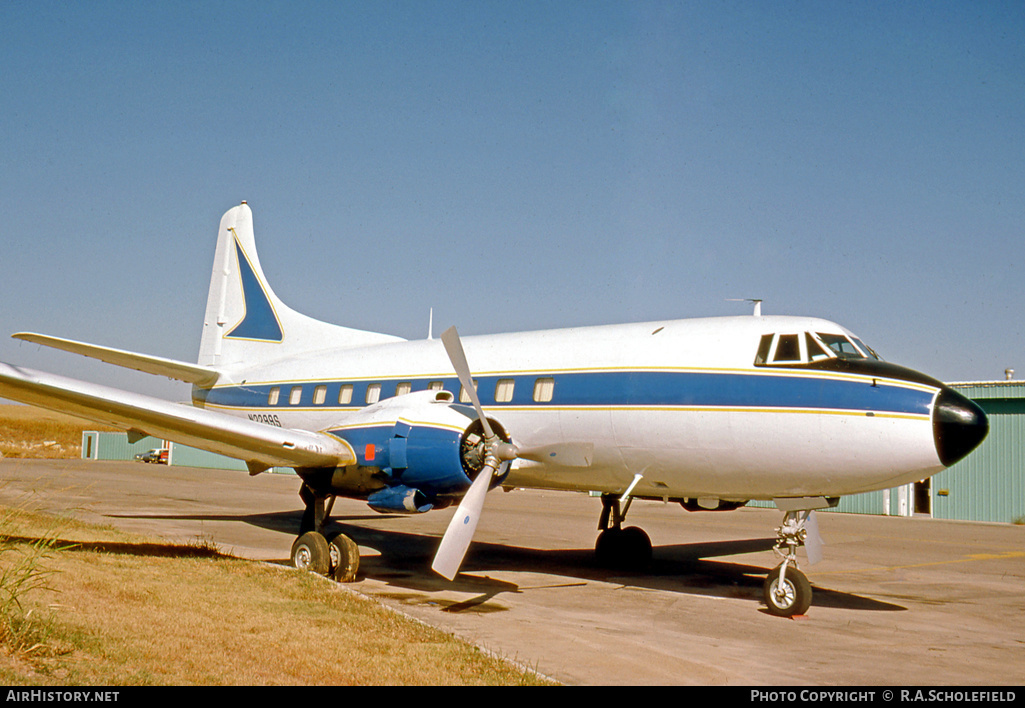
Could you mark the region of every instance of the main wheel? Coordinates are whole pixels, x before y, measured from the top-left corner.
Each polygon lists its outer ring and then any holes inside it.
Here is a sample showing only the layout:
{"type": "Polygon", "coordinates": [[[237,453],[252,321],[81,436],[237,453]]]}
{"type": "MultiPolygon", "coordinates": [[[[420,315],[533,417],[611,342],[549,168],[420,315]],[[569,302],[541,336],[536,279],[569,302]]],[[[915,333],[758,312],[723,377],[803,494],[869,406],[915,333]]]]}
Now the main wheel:
{"type": "Polygon", "coordinates": [[[338,534],[332,538],[329,544],[331,575],[338,582],[343,583],[354,582],[359,566],[360,558],[357,544],[344,534],[338,534]]]}
{"type": "Polygon", "coordinates": [[[291,559],[294,566],[298,569],[323,575],[327,575],[330,571],[330,552],[328,543],[325,537],[318,532],[312,531],[302,534],[294,543],[291,550],[291,559]]]}
{"type": "Polygon", "coordinates": [[[646,533],[639,527],[628,527],[622,529],[610,528],[602,532],[597,539],[595,550],[597,560],[600,565],[607,567],[623,569],[641,569],[650,563],[652,555],[652,548],[650,540],[646,533]]]}
{"type": "Polygon", "coordinates": [[[627,527],[622,530],[623,558],[623,566],[636,569],[647,567],[650,563],[652,556],[652,546],[649,536],[640,527],[627,527]]]}
{"type": "Polygon", "coordinates": [[[620,529],[610,528],[601,532],[596,540],[595,549],[595,556],[599,565],[605,567],[612,567],[616,565],[616,559],[620,556],[621,538],[622,534],[620,529]]]}
{"type": "Polygon", "coordinates": [[[782,584],[780,579],[781,564],[768,573],[763,587],[764,599],[770,613],[782,617],[791,617],[805,614],[810,607],[812,594],[811,586],[806,576],[799,569],[788,565],[782,584]]]}

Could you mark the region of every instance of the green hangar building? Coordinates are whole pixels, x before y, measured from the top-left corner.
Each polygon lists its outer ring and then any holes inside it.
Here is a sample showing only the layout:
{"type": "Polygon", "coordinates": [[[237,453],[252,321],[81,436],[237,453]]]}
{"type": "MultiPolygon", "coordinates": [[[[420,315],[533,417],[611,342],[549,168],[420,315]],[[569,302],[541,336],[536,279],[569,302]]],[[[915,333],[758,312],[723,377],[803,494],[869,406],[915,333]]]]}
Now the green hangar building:
{"type": "MultiPolygon", "coordinates": [[[[998,381],[951,383],[951,387],[980,405],[988,416],[990,432],[978,449],[953,466],[928,479],[892,489],[844,497],[835,510],[839,512],[902,516],[927,516],[939,519],[1009,523],[1025,523],[1025,381],[1009,380],[998,381]]],[[[82,458],[129,460],[154,448],[167,451],[161,461],[166,464],[239,470],[246,470],[245,464],[240,461],[153,438],[146,438],[129,443],[125,433],[100,433],[89,431],[83,433],[82,458]]],[[[773,506],[771,502],[751,502],[751,506],[773,506]]]]}
{"type": "MultiPolygon", "coordinates": [[[[928,514],[936,518],[999,522],[1025,523],[1025,410],[1025,381],[1007,380],[1002,381],[957,383],[950,386],[977,403],[987,414],[990,427],[989,433],[978,449],[956,464],[927,481],[929,507],[912,511],[928,514]]],[[[926,492],[916,491],[926,502],[926,492]]]]}

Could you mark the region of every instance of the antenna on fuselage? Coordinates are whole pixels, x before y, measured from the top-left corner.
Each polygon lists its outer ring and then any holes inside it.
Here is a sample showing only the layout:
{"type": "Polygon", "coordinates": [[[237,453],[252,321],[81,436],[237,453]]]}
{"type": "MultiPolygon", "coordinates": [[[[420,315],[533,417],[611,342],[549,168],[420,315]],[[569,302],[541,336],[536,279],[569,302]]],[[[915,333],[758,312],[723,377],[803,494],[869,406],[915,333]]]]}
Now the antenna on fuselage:
{"type": "Polygon", "coordinates": [[[434,335],[432,334],[433,328],[433,308],[430,308],[429,313],[429,319],[427,339],[432,340],[434,335]]]}
{"type": "Polygon", "coordinates": [[[727,301],[732,301],[749,302],[753,303],[753,316],[758,317],[762,316],[761,309],[762,299],[748,298],[728,298],[727,301]]]}

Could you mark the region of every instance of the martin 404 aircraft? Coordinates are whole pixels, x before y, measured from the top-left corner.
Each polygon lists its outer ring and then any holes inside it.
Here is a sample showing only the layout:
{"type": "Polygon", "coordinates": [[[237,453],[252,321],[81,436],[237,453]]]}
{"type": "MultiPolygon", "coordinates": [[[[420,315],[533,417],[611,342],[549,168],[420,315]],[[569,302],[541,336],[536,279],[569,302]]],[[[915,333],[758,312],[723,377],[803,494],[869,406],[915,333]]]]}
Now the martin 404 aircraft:
{"type": "Polygon", "coordinates": [[[497,486],[601,492],[603,502],[595,553],[603,563],[641,566],[652,555],[650,540],[640,528],[623,526],[633,498],[678,502],[688,511],[737,509],[751,500],[773,500],[784,513],[776,548],[783,560],[765,579],[765,602],[772,613],[785,616],[805,613],[811,602],[811,585],[797,566],[797,548],[806,544],[810,562],[819,555],[813,510],[833,506],[841,496],[883,489],[927,478],[964,457],[984,439],[989,426],[981,408],[932,377],[884,361],[848,330],[827,320],[799,317],[749,316],[666,321],[460,338],[453,327],[437,339],[411,341],[317,321],[287,308],[270,289],[257,257],[251,210],[244,201],[221,219],[197,364],[188,363],[33,333],[17,333],[14,337],[193,384],[190,406],[0,363],[0,396],[126,429],[131,439],[152,435],[244,460],[253,475],[278,465],[296,469],[305,511],[291,555],[296,566],[344,580],[354,579],[360,556],[351,538],[323,536],[335,496],[364,499],[375,511],[417,513],[458,505],[431,567],[450,581],[458,572],[483,508],[486,492],[497,486]]]}

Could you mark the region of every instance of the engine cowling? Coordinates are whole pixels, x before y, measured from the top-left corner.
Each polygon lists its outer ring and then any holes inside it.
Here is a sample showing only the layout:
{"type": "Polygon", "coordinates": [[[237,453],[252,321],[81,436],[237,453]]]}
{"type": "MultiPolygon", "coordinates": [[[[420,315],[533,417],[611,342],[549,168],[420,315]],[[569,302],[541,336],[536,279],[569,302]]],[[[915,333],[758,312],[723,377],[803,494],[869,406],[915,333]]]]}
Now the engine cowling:
{"type": "MultiPolygon", "coordinates": [[[[448,505],[463,495],[483,466],[483,440],[482,427],[472,408],[455,403],[451,393],[446,391],[427,391],[408,394],[382,401],[354,414],[345,424],[328,430],[330,434],[342,439],[352,447],[360,469],[373,476],[383,487],[368,496],[368,501],[374,510],[403,513],[418,513],[448,505]]],[[[510,439],[501,425],[489,418],[493,430],[508,443],[510,439]]],[[[501,483],[510,468],[506,461],[495,477],[493,486],[501,483]]]]}

